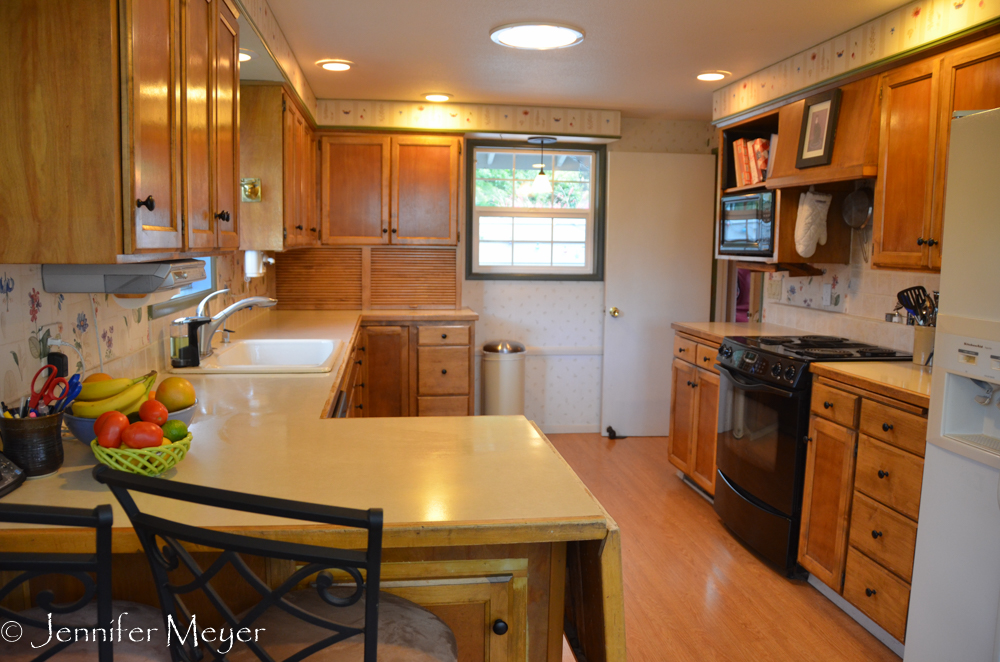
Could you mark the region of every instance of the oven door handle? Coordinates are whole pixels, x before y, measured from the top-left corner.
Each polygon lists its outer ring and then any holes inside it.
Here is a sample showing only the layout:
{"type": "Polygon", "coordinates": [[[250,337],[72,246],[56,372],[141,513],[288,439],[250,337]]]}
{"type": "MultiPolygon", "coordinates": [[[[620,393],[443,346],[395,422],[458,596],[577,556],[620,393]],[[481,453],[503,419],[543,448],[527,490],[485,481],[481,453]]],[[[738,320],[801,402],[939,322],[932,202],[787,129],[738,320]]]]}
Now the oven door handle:
{"type": "Polygon", "coordinates": [[[715,367],[725,372],[732,381],[736,387],[749,392],[763,392],[768,393],[789,399],[795,396],[794,392],[773,387],[766,384],[746,381],[731,369],[726,366],[717,363],[715,367]]]}

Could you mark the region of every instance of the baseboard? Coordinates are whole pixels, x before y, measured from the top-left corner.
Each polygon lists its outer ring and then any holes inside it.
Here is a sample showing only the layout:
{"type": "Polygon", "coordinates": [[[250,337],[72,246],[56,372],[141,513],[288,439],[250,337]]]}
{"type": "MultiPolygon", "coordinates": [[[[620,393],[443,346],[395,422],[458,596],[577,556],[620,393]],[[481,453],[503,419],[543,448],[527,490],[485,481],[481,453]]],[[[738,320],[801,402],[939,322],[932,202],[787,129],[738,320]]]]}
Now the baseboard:
{"type": "Polygon", "coordinates": [[[886,631],[835,591],[811,574],[807,581],[822,594],[889,648],[901,658],[904,656],[904,645],[886,631]]]}
{"type": "Polygon", "coordinates": [[[584,433],[595,433],[599,432],[599,424],[595,424],[588,425],[551,425],[539,424],[544,434],[584,433]]]}

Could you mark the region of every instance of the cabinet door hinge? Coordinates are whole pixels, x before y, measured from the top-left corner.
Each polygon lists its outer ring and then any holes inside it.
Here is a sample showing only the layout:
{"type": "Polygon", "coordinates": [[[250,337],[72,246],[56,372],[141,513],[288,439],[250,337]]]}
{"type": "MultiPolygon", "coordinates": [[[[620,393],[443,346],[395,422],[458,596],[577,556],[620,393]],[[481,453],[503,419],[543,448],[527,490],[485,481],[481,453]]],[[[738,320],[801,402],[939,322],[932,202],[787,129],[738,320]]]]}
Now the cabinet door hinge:
{"type": "Polygon", "coordinates": [[[283,97],[282,100],[282,108],[283,112],[287,110],[287,99],[283,97]]]}
{"type": "Polygon", "coordinates": [[[858,445],[857,441],[854,445],[854,447],[853,454],[855,459],[857,458],[858,450],[858,445]]]}
{"type": "Polygon", "coordinates": [[[463,143],[459,142],[458,147],[458,153],[460,157],[462,154],[462,144],[463,143]]]}
{"type": "Polygon", "coordinates": [[[284,229],[283,227],[283,241],[287,241],[288,231],[286,226],[284,229]]]}
{"type": "Polygon", "coordinates": [[[881,101],[883,97],[883,93],[884,87],[882,86],[880,86],[879,93],[879,100],[881,101]]]}

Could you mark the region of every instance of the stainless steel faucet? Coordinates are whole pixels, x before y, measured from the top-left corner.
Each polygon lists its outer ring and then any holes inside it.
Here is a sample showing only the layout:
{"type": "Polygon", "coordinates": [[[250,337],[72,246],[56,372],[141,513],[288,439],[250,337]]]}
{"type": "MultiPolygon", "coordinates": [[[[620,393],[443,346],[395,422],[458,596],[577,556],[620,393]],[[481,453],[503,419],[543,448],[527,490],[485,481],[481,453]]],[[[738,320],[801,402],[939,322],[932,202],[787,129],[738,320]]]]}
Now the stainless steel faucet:
{"type": "MultiPolygon", "coordinates": [[[[278,303],[277,299],[256,296],[244,299],[236,302],[211,317],[211,321],[199,329],[199,351],[201,359],[212,355],[212,341],[215,334],[221,328],[228,317],[242,309],[248,309],[256,306],[263,307],[273,307],[278,303]]],[[[222,290],[213,294],[203,300],[202,305],[215,296],[229,290],[222,290]]]]}

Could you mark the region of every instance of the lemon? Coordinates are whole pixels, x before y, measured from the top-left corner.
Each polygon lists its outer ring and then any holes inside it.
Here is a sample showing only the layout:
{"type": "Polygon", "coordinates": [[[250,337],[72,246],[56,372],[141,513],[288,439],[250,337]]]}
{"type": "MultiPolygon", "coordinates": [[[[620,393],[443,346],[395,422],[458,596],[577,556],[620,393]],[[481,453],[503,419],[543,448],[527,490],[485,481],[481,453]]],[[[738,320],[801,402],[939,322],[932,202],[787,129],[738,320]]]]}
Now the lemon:
{"type": "Polygon", "coordinates": [[[162,427],[164,437],[172,443],[185,438],[188,434],[187,426],[181,421],[175,420],[168,420],[162,427]]]}

